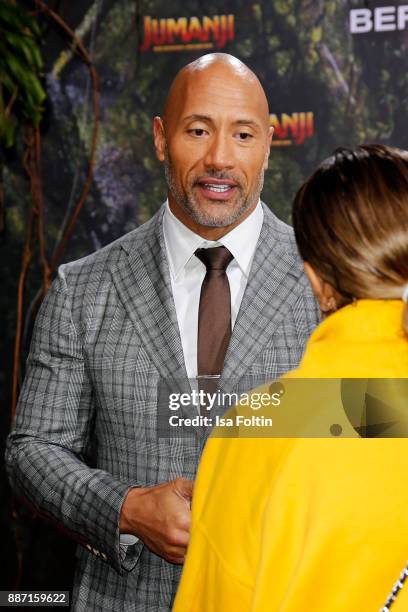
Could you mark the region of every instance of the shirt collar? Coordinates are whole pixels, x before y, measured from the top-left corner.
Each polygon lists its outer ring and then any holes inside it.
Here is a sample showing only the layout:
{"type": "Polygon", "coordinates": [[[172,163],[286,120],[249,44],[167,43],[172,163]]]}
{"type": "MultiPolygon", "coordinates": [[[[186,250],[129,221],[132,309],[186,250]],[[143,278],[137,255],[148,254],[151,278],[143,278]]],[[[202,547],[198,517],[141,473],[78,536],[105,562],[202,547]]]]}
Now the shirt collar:
{"type": "Polygon", "coordinates": [[[228,248],[244,275],[248,277],[252,263],[263,222],[263,211],[260,201],[248,217],[227,234],[215,242],[206,240],[185,226],[171,211],[168,202],[166,200],[163,221],[163,229],[170,270],[174,280],[186,266],[198,248],[208,248],[222,245],[228,248]]]}

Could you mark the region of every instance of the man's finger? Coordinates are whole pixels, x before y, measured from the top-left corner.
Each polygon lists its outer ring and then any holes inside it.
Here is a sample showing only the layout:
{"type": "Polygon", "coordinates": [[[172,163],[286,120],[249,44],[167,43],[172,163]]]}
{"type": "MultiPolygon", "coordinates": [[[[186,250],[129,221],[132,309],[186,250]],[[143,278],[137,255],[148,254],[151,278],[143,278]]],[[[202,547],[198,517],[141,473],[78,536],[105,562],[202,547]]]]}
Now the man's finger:
{"type": "Polygon", "coordinates": [[[177,493],[185,499],[189,501],[192,499],[194,483],[194,481],[188,479],[182,478],[178,478],[175,482],[175,489],[177,493]]]}
{"type": "Polygon", "coordinates": [[[171,545],[181,547],[187,547],[189,542],[189,531],[188,529],[184,529],[179,526],[176,533],[175,532],[171,539],[169,539],[171,545]]]}
{"type": "Polygon", "coordinates": [[[183,511],[178,514],[176,518],[176,522],[177,528],[181,530],[185,533],[190,531],[191,525],[191,513],[190,509],[185,508],[187,509],[183,509],[183,511]]]}
{"type": "Polygon", "coordinates": [[[167,556],[178,557],[182,558],[181,557],[185,556],[187,551],[187,547],[185,546],[167,546],[165,549],[165,553],[167,556]]]}
{"type": "Polygon", "coordinates": [[[185,559],[185,555],[177,557],[165,557],[165,559],[169,562],[175,564],[180,565],[184,564],[185,559]]]}

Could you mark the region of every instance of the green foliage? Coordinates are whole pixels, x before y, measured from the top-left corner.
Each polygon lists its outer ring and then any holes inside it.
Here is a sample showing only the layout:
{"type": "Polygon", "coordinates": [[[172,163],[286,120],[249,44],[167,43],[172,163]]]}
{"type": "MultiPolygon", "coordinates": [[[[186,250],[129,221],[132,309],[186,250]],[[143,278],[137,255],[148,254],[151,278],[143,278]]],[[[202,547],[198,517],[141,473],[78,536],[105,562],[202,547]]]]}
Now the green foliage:
{"type": "Polygon", "coordinates": [[[16,127],[22,122],[28,122],[35,126],[39,124],[42,115],[45,92],[41,82],[41,74],[43,63],[37,40],[41,32],[37,22],[22,8],[8,0],[0,0],[0,146],[9,147],[14,144],[16,127]]]}

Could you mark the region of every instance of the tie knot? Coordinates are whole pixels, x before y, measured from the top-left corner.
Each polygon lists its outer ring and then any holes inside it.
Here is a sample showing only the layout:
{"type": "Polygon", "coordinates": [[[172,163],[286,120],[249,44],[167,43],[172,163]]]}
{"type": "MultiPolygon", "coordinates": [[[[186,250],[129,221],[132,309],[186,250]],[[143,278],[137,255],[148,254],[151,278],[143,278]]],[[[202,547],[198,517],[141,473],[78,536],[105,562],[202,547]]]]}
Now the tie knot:
{"type": "Polygon", "coordinates": [[[208,249],[204,248],[197,249],[195,252],[196,257],[206,266],[207,270],[220,270],[225,272],[229,264],[232,260],[233,256],[228,249],[224,245],[219,247],[209,248],[208,249]]]}

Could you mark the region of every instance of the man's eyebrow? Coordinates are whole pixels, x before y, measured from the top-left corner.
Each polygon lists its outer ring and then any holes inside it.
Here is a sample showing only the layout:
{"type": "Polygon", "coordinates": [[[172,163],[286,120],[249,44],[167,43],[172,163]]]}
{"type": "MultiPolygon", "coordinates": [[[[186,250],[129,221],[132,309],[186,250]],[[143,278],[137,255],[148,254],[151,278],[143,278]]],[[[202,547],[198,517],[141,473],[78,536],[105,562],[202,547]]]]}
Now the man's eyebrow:
{"type": "MultiPolygon", "coordinates": [[[[202,121],[210,123],[214,123],[213,118],[209,116],[200,114],[190,114],[182,119],[182,122],[185,123],[189,121],[202,121]]],[[[252,119],[246,118],[242,118],[234,121],[233,124],[236,125],[240,125],[252,127],[255,129],[260,129],[260,123],[252,119]]]]}
{"type": "Polygon", "coordinates": [[[183,123],[189,121],[194,121],[194,120],[198,121],[202,121],[209,122],[213,123],[213,119],[210,116],[198,114],[192,114],[183,118],[182,121],[183,123]]]}
{"type": "Polygon", "coordinates": [[[235,121],[234,120],[234,124],[239,125],[243,125],[252,127],[256,129],[258,129],[262,126],[259,125],[261,124],[256,121],[252,119],[248,119],[242,118],[244,119],[239,119],[235,121]]]}

